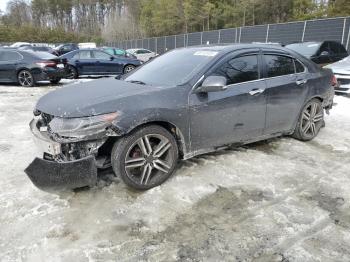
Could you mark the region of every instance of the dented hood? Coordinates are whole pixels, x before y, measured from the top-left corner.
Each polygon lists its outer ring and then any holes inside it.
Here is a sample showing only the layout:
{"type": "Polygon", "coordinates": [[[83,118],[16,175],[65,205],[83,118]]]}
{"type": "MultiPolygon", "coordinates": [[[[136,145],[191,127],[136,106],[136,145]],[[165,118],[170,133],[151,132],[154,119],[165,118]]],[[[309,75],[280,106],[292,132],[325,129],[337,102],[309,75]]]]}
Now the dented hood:
{"type": "Polygon", "coordinates": [[[68,117],[72,118],[77,117],[84,117],[120,111],[135,107],[140,103],[144,102],[150,94],[158,92],[165,88],[130,83],[112,78],[107,78],[73,85],[59,89],[49,93],[41,98],[36,105],[36,109],[42,112],[58,117],[68,117]]]}

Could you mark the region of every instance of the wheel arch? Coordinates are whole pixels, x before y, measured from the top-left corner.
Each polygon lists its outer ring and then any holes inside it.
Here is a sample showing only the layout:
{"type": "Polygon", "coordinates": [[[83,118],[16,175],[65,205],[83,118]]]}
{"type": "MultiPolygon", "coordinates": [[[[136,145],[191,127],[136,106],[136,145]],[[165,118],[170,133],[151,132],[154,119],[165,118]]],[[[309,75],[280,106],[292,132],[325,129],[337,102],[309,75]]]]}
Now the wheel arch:
{"type": "MultiPolygon", "coordinates": [[[[126,130],[120,130],[121,132],[120,136],[124,136],[136,131],[144,127],[152,125],[157,125],[162,127],[166,129],[169,133],[173,135],[177,143],[179,152],[179,156],[182,158],[187,152],[185,137],[183,133],[180,128],[179,128],[174,124],[168,121],[160,120],[150,120],[150,121],[137,124],[137,125],[131,127],[126,130]]],[[[118,139],[118,137],[115,138],[118,139]]]]}

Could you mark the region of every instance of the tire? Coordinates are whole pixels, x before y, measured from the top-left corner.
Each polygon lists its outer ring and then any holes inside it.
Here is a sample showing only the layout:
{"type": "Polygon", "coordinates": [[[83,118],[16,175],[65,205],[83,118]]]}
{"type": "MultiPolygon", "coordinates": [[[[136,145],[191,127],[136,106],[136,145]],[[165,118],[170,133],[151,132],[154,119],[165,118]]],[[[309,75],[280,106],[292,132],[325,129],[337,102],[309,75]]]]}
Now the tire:
{"type": "Polygon", "coordinates": [[[61,78],[53,78],[55,79],[50,79],[51,84],[55,84],[55,85],[59,83],[61,80],[61,78]]]}
{"type": "Polygon", "coordinates": [[[136,68],[134,65],[126,65],[123,70],[123,74],[126,74],[130,72],[136,68]]]}
{"type": "Polygon", "coordinates": [[[304,106],[299,117],[299,119],[294,132],[292,136],[297,139],[303,141],[307,141],[311,140],[316,137],[320,130],[324,125],[324,112],[321,101],[318,99],[312,99],[304,106]]]}
{"type": "Polygon", "coordinates": [[[178,148],[174,136],[162,127],[155,125],[151,125],[139,129],[120,139],[114,144],[111,155],[111,161],[114,173],[120,176],[125,183],[130,187],[139,190],[146,190],[158,186],[167,180],[173,173],[177,164],[178,158],[178,148]]]}
{"type": "Polygon", "coordinates": [[[35,81],[33,76],[29,70],[24,69],[24,70],[19,71],[18,76],[17,74],[18,83],[23,87],[33,87],[35,85],[35,81]]]}
{"type": "Polygon", "coordinates": [[[69,79],[77,79],[79,76],[77,69],[73,66],[69,65],[68,68],[68,73],[66,78],[69,79]]]}

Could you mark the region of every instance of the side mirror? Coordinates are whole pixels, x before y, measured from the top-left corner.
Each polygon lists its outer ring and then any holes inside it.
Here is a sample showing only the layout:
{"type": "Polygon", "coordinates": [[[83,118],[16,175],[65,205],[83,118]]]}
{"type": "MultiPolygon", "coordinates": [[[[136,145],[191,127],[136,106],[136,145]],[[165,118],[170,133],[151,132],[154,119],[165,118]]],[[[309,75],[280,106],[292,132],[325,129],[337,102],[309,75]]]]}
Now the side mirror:
{"type": "Polygon", "coordinates": [[[327,51],[322,51],[320,55],[320,56],[325,57],[325,56],[329,56],[329,52],[327,51]]]}
{"type": "Polygon", "coordinates": [[[203,82],[201,86],[195,91],[198,93],[203,93],[214,92],[223,91],[227,89],[226,84],[227,84],[227,80],[225,77],[221,76],[208,76],[203,82]]]}
{"type": "Polygon", "coordinates": [[[112,55],[110,58],[110,61],[113,61],[114,59],[114,57],[112,55]]]}

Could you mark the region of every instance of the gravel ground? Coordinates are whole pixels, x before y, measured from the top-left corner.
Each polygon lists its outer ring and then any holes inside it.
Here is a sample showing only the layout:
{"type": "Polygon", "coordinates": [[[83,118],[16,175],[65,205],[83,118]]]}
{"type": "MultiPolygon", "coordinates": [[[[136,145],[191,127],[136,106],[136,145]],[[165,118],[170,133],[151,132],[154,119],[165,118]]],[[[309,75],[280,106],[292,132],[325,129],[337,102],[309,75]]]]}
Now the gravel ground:
{"type": "Polygon", "coordinates": [[[28,127],[34,105],[39,97],[58,87],[44,86],[28,89],[8,85],[0,87],[0,125],[1,129],[0,146],[0,261],[62,261],[66,262],[95,261],[291,261],[350,261],[350,99],[345,97],[335,97],[336,106],[326,118],[326,126],[314,141],[303,143],[288,137],[257,143],[244,147],[205,155],[180,163],[180,168],[171,179],[161,186],[145,192],[132,192],[118,179],[107,173],[97,187],[84,191],[53,194],[43,192],[34,187],[23,171],[38,153],[28,127]]]}

